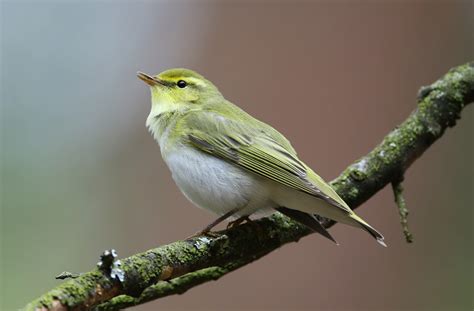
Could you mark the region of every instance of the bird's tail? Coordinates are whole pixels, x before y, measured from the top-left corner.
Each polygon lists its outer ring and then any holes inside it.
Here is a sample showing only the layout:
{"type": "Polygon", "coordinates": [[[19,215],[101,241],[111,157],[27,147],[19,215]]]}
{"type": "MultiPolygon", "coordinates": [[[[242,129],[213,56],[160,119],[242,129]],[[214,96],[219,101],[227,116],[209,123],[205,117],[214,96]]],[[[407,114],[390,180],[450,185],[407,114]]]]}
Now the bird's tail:
{"type": "Polygon", "coordinates": [[[385,247],[387,247],[387,245],[385,244],[383,235],[377,231],[377,230],[372,227],[361,218],[354,213],[351,213],[353,214],[349,216],[354,220],[365,230],[373,237],[374,237],[379,244],[385,247]]]}
{"type": "Polygon", "coordinates": [[[306,226],[310,229],[318,233],[332,241],[337,245],[339,245],[338,243],[330,234],[319,221],[315,216],[298,210],[291,209],[284,207],[277,207],[276,210],[288,217],[306,226]]]}

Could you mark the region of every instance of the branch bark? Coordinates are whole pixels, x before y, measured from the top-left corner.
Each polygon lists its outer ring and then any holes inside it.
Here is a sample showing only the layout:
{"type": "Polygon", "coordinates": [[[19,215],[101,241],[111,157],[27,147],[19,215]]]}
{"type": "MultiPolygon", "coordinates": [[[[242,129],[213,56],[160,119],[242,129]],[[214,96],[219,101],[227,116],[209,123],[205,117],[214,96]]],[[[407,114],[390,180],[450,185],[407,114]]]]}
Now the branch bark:
{"type": "MultiPolygon", "coordinates": [[[[95,269],[68,281],[40,297],[26,306],[24,310],[116,310],[139,304],[173,294],[181,294],[193,287],[211,280],[215,280],[228,273],[252,262],[287,243],[296,241],[312,232],[279,213],[258,220],[259,228],[246,224],[227,230],[221,231],[219,237],[198,237],[169,244],[123,259],[121,267],[124,273],[124,282],[111,278],[104,270],[95,269]]],[[[389,183],[397,182],[411,164],[433,143],[442,136],[446,129],[455,125],[463,108],[474,100],[474,61],[452,69],[440,79],[429,86],[421,88],[418,97],[418,106],[405,121],[385,137],[371,152],[348,167],[332,182],[332,186],[352,208],[356,208],[389,183]]],[[[329,228],[335,222],[324,220],[324,225],[329,228]]]]}

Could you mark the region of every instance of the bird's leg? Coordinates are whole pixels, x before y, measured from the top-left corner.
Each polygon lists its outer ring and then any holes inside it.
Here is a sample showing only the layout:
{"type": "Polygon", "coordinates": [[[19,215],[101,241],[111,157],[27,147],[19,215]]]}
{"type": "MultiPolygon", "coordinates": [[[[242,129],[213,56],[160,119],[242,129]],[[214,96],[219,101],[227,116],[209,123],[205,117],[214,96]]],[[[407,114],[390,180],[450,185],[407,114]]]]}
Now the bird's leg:
{"type": "Polygon", "coordinates": [[[204,235],[218,237],[219,235],[215,233],[211,232],[211,229],[226,219],[230,217],[240,210],[240,208],[235,208],[226,213],[218,218],[208,225],[202,230],[191,236],[186,239],[189,239],[197,236],[204,235]]]}
{"type": "Polygon", "coordinates": [[[239,225],[244,222],[244,221],[248,223],[252,223],[252,221],[249,217],[248,215],[244,216],[243,216],[235,220],[228,223],[227,228],[228,229],[233,228],[239,225]]]}
{"type": "Polygon", "coordinates": [[[227,229],[230,229],[235,227],[239,225],[245,221],[247,223],[256,231],[261,232],[262,229],[258,223],[249,218],[249,215],[245,216],[243,216],[231,222],[227,225],[227,229]]]}

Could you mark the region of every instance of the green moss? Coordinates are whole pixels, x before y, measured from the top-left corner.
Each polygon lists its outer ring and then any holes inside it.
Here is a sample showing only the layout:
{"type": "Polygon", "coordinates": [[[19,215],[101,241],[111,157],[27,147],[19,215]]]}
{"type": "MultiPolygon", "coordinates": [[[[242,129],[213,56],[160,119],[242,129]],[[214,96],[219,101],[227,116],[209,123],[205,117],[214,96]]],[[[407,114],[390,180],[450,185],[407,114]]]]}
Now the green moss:
{"type": "Polygon", "coordinates": [[[357,169],[352,169],[350,173],[351,177],[358,181],[362,181],[363,180],[367,177],[366,173],[362,171],[357,169]]]}
{"type": "Polygon", "coordinates": [[[122,295],[115,297],[110,300],[106,303],[100,304],[92,310],[97,311],[108,311],[125,309],[126,308],[135,305],[139,303],[139,299],[126,295],[122,295]]]}
{"type": "Polygon", "coordinates": [[[49,308],[52,306],[55,301],[59,301],[64,305],[71,307],[79,305],[89,298],[91,294],[96,288],[96,284],[101,284],[104,288],[112,285],[99,270],[94,270],[82,275],[79,278],[73,279],[63,283],[56,288],[52,290],[47,294],[34,301],[24,308],[27,310],[35,310],[37,307],[42,306],[49,308]]]}
{"type": "Polygon", "coordinates": [[[346,193],[347,196],[350,197],[351,200],[354,200],[357,196],[359,192],[357,188],[355,187],[351,187],[349,191],[347,192],[346,193]]]}

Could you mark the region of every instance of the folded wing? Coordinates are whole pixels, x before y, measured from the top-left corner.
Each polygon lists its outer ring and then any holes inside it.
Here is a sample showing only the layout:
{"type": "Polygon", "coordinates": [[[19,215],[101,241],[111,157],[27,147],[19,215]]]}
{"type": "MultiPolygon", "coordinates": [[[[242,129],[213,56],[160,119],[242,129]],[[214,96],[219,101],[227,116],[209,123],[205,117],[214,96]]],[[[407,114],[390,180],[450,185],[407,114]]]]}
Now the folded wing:
{"type": "Polygon", "coordinates": [[[349,207],[325,181],[298,159],[293,149],[285,146],[275,135],[279,135],[287,142],[283,136],[275,131],[268,133],[260,128],[256,130],[251,127],[244,127],[238,121],[226,119],[221,116],[218,117],[218,122],[206,120],[206,118],[216,117],[211,114],[201,113],[188,117],[191,130],[188,136],[189,143],[199,150],[233,163],[247,170],[286,186],[308,194],[329,203],[329,204],[350,214],[352,213],[349,207]]]}

